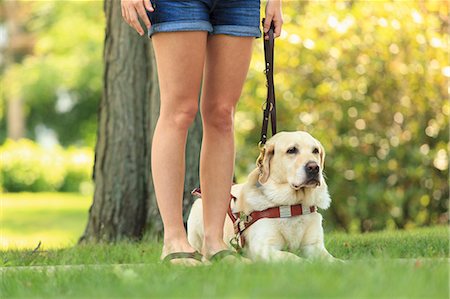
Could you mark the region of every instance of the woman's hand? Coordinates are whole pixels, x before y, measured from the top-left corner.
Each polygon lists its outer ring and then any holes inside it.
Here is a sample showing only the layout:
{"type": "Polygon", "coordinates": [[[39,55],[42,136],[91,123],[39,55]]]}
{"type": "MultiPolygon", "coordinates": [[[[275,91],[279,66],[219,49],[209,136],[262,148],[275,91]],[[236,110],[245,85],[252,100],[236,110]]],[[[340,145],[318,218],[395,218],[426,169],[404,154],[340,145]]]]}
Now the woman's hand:
{"type": "Polygon", "coordinates": [[[142,36],[144,33],[144,31],[140,24],[138,20],[138,15],[142,19],[147,28],[150,28],[151,24],[145,10],[153,12],[154,10],[151,4],[150,0],[121,0],[121,4],[122,16],[125,21],[132,27],[142,36]]]}
{"type": "Polygon", "coordinates": [[[266,4],[265,13],[265,20],[263,28],[264,32],[265,39],[269,38],[267,34],[270,28],[271,21],[273,21],[275,27],[274,34],[275,37],[279,37],[281,33],[281,29],[283,22],[282,10],[281,5],[281,0],[268,0],[266,4]]]}

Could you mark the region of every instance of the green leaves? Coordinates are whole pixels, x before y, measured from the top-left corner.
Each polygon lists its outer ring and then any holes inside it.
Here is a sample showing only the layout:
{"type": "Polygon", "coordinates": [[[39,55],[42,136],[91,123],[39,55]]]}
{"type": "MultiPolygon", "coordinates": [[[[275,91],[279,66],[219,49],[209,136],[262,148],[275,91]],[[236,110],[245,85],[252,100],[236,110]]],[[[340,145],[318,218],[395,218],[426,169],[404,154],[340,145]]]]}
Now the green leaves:
{"type": "MultiPolygon", "coordinates": [[[[279,130],[307,130],[322,142],[327,152],[326,171],[331,194],[334,201],[326,216],[328,225],[341,227],[347,230],[373,230],[387,228],[394,218],[396,227],[437,223],[449,217],[443,206],[448,206],[448,125],[449,110],[447,85],[448,53],[448,31],[443,20],[449,15],[446,6],[437,2],[420,5],[412,2],[307,2],[290,2],[284,4],[285,22],[282,35],[275,43],[275,85],[277,100],[279,130]],[[421,207],[418,200],[424,196],[430,197],[430,205],[421,207]]],[[[255,51],[248,79],[238,110],[255,124],[253,130],[236,125],[238,141],[237,176],[242,181],[253,161],[245,156],[257,156],[256,144],[261,122],[260,107],[265,99],[262,47],[258,46],[255,51]]]]}
{"type": "Polygon", "coordinates": [[[18,97],[24,99],[27,121],[28,137],[35,137],[35,126],[44,125],[57,131],[60,142],[64,145],[77,142],[86,145],[94,146],[93,132],[79,129],[95,126],[98,102],[101,96],[102,64],[102,55],[104,28],[104,18],[101,1],[78,2],[64,1],[62,2],[36,2],[21,4],[20,9],[21,13],[27,15],[23,19],[22,29],[28,32],[35,41],[32,53],[27,55],[18,63],[10,65],[2,76],[5,83],[4,100],[18,97]],[[72,103],[70,111],[62,112],[55,107],[59,105],[61,91],[65,92],[72,103]]]}

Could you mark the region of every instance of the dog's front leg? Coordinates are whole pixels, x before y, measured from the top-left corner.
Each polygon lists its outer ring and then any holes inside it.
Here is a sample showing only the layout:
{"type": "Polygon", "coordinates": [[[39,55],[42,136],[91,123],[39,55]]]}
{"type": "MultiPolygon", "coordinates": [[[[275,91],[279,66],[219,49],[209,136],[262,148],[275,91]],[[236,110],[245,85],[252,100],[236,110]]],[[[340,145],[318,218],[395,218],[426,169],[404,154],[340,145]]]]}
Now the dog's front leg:
{"type": "Polygon", "coordinates": [[[265,244],[260,244],[257,246],[253,246],[249,244],[248,248],[248,252],[249,256],[252,260],[273,261],[277,262],[290,261],[300,261],[301,259],[300,257],[292,253],[286,251],[282,251],[281,249],[265,244]]]}
{"type": "Polygon", "coordinates": [[[309,244],[302,246],[302,250],[303,254],[306,258],[309,258],[320,259],[328,261],[335,261],[336,259],[328,252],[323,243],[324,242],[318,242],[314,244],[309,244]]]}
{"type": "Polygon", "coordinates": [[[324,242],[324,235],[322,225],[322,217],[318,212],[313,214],[309,215],[311,220],[310,225],[306,231],[302,239],[301,248],[303,255],[307,258],[321,259],[328,261],[333,261],[337,260],[329,253],[325,247],[324,242]]]}
{"type": "Polygon", "coordinates": [[[285,245],[285,241],[279,232],[269,228],[265,227],[265,226],[262,220],[261,223],[256,224],[250,228],[246,235],[247,245],[246,244],[248,256],[253,260],[272,261],[299,261],[302,259],[300,257],[290,252],[282,251],[282,249],[285,245]]]}

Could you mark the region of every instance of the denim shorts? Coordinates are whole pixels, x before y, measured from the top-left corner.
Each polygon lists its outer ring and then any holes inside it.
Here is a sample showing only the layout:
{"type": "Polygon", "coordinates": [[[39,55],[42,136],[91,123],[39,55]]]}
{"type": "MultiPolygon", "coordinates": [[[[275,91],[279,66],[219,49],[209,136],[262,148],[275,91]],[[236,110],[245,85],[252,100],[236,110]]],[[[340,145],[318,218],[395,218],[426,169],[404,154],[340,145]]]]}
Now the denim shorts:
{"type": "Polygon", "coordinates": [[[154,8],[154,12],[147,12],[151,22],[151,27],[148,33],[149,37],[158,32],[191,31],[206,31],[212,34],[223,34],[235,36],[256,37],[261,37],[260,24],[260,0],[151,0],[152,4],[154,8]]]}

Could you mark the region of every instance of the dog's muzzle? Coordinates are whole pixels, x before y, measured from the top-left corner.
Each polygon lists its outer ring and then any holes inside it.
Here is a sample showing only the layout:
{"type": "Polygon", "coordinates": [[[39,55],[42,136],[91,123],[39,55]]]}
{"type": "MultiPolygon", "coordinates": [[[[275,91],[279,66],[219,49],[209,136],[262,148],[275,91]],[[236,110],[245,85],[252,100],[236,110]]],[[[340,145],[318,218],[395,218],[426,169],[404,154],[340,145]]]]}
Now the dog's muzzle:
{"type": "Polygon", "coordinates": [[[315,162],[313,161],[309,161],[304,167],[304,172],[305,170],[306,177],[305,181],[300,184],[291,184],[291,187],[296,190],[300,190],[302,188],[314,188],[320,186],[320,169],[319,165],[315,162]]]}

